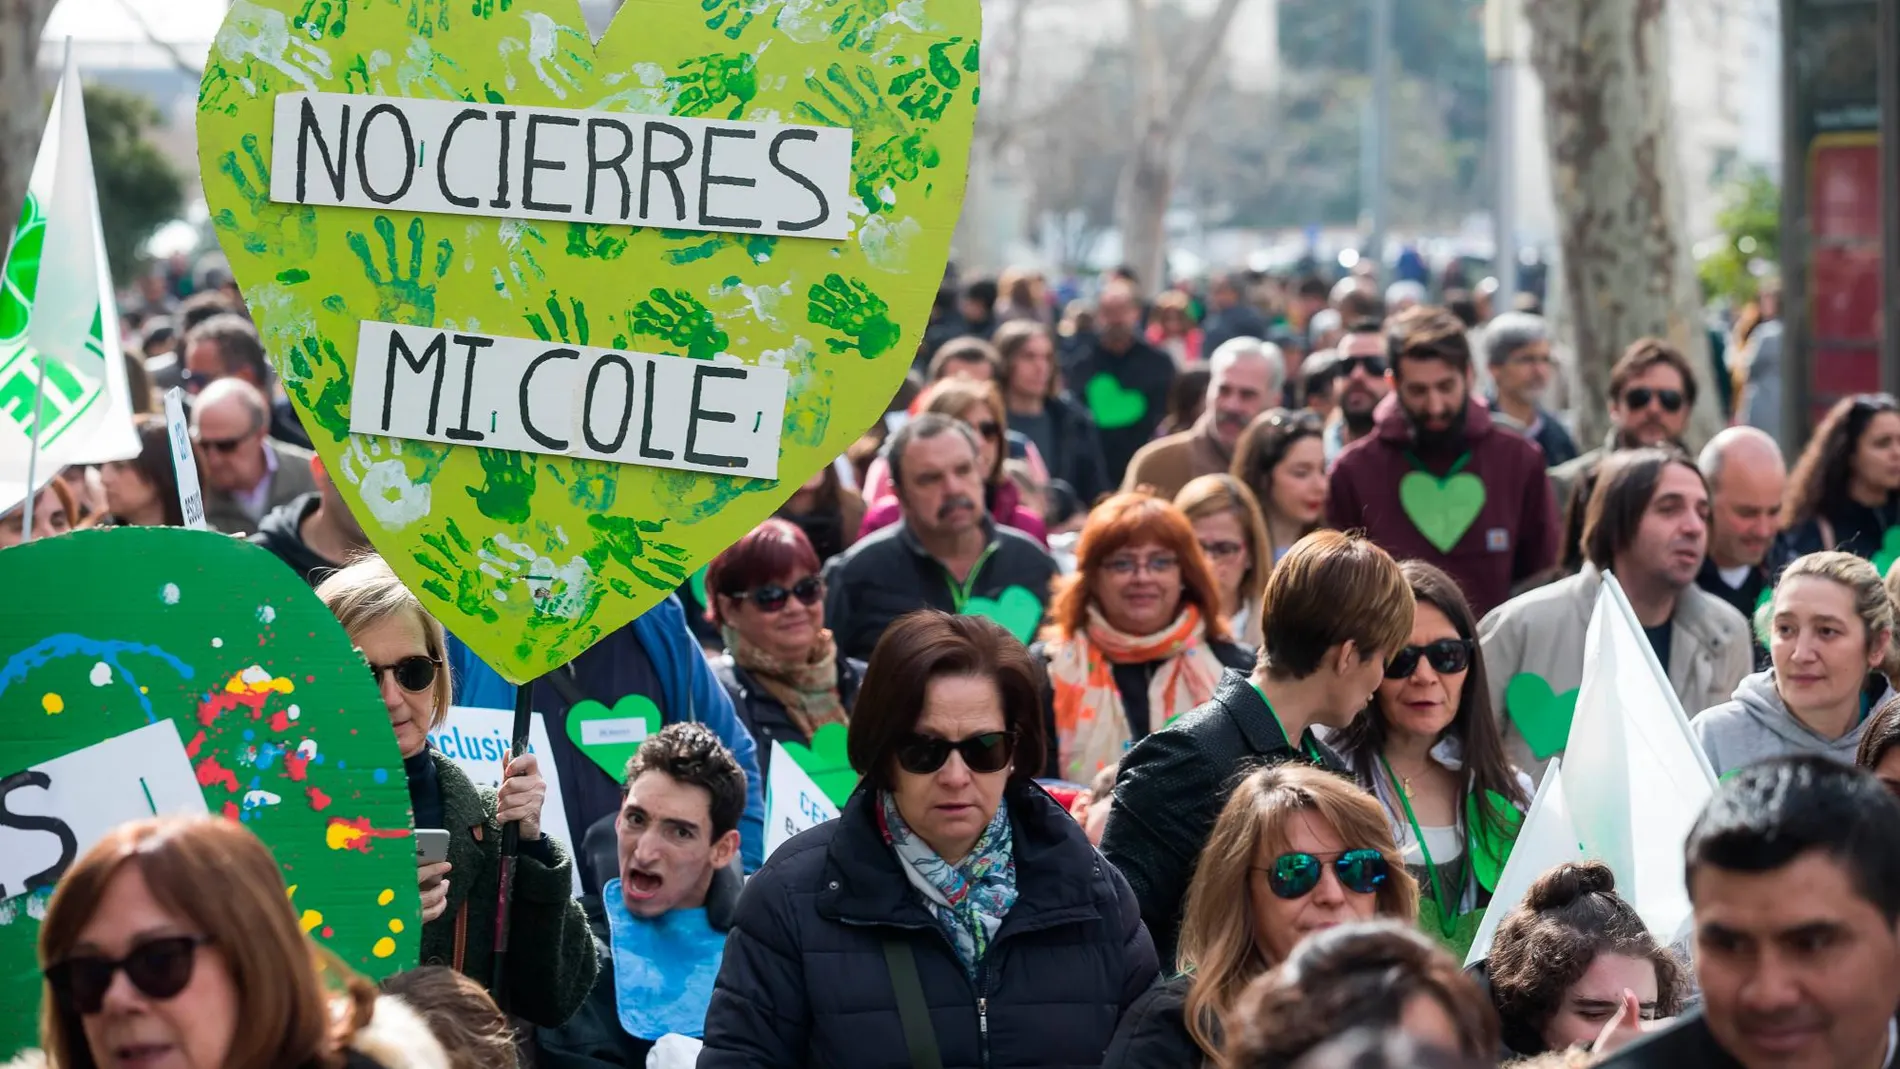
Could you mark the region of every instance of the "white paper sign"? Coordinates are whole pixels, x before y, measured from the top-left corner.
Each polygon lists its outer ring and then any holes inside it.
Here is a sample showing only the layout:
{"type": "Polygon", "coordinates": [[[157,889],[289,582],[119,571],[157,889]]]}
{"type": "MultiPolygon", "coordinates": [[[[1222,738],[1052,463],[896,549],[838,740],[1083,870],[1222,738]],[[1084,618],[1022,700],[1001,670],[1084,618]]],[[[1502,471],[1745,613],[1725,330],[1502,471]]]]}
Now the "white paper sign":
{"type": "Polygon", "coordinates": [[[36,766],[0,777],[0,902],[57,882],[74,861],[119,824],[154,816],[209,812],[174,723],[169,718],[36,766]]]}
{"type": "Polygon", "coordinates": [[[198,477],[188,424],[183,405],[183,390],[174,386],[164,395],[164,406],[170,444],[184,523],[188,529],[207,530],[202,491],[198,477]]]}
{"type": "MultiPolygon", "coordinates": [[[[502,770],[512,745],[513,711],[453,706],[441,727],[429,735],[430,746],[456,764],[476,786],[499,789],[502,781],[502,770]]],[[[576,897],[580,896],[580,844],[574,840],[567,825],[559,772],[550,755],[552,751],[543,715],[535,712],[531,717],[528,752],[538,757],[539,772],[548,785],[540,822],[544,833],[566,845],[575,859],[573,884],[576,897]]]]}
{"type": "Polygon", "coordinates": [[[765,853],[768,859],[783,843],[802,831],[839,817],[839,811],[781,745],[775,742],[772,747],[767,780],[765,853]]]}
{"type": "Polygon", "coordinates": [[[709,361],[367,321],[361,324],[352,398],[351,430],[358,433],[775,480],[789,379],[787,371],[724,360],[709,361]]]}
{"type": "Polygon", "coordinates": [[[582,723],[582,745],[603,745],[636,744],[643,742],[647,736],[647,723],[642,717],[587,721],[582,723]]]}
{"type": "Polygon", "coordinates": [[[329,93],[295,93],[276,97],[270,199],[281,202],[419,212],[749,233],[840,240],[849,237],[850,170],[854,139],[851,129],[329,93]]]}

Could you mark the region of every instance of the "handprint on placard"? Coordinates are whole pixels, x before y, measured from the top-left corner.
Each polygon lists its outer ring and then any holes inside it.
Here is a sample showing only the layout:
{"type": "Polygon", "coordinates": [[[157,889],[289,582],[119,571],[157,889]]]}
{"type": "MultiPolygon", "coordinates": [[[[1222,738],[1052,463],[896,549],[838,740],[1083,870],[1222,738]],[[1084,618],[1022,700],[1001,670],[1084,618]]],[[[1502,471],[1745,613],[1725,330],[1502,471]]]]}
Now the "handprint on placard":
{"type": "Polygon", "coordinates": [[[888,304],[858,279],[847,280],[833,272],[821,283],[810,287],[808,317],[813,324],[830,328],[846,338],[826,338],[827,347],[834,353],[855,351],[865,359],[876,359],[894,348],[901,336],[901,328],[890,317],[888,304]]]}
{"type": "Polygon", "coordinates": [[[292,28],[308,36],[313,40],[320,40],[326,36],[341,38],[346,30],[348,7],[348,0],[304,0],[301,10],[292,20],[292,28]]]}
{"type": "Polygon", "coordinates": [[[350,402],[350,388],[342,358],[336,345],[322,334],[306,334],[287,350],[285,356],[291,374],[284,376],[284,388],[295,397],[305,411],[339,443],[349,438],[349,416],[345,410],[350,402]],[[319,378],[322,383],[320,391],[312,398],[311,386],[319,378]]]}
{"type": "Polygon", "coordinates": [[[887,185],[916,179],[924,167],[935,167],[941,157],[922,131],[912,131],[900,114],[889,106],[873,71],[859,65],[848,73],[842,65],[834,63],[828,67],[823,81],[814,75],[806,77],[804,85],[821,99],[823,104],[801,99],[793,108],[796,117],[828,126],[848,127],[853,131],[854,155],[852,170],[854,190],[869,212],[881,212],[891,205],[885,198],[887,185]]]}
{"type": "Polygon", "coordinates": [[[571,333],[569,312],[563,310],[558,293],[549,296],[546,302],[547,316],[543,317],[540,313],[529,313],[524,318],[537,338],[545,342],[557,341],[585,346],[590,344],[590,328],[584,303],[578,299],[570,299],[573,326],[571,333]]]}
{"type": "Polygon", "coordinates": [[[272,202],[270,195],[271,174],[269,161],[261,154],[258,134],[246,133],[240,138],[240,146],[248,162],[248,168],[239,164],[237,151],[226,152],[218,158],[217,170],[232,183],[244,203],[249,219],[240,219],[232,208],[221,208],[213,218],[213,227],[237,235],[248,253],[302,261],[315,255],[318,242],[315,208],[309,205],[280,204],[272,202]]]}
{"type": "Polygon", "coordinates": [[[505,86],[512,90],[517,83],[513,67],[513,56],[524,51],[536,78],[550,90],[557,100],[564,100],[570,90],[579,91],[582,87],[582,75],[591,76],[594,71],[594,44],[586,33],[564,24],[539,11],[529,11],[523,15],[531,27],[528,42],[512,37],[501,40],[499,49],[506,71],[505,86]]]}
{"type": "Polygon", "coordinates": [[[757,57],[750,54],[730,55],[712,54],[685,61],[676,73],[665,80],[667,88],[677,94],[673,114],[682,117],[702,117],[718,109],[726,109],[725,119],[739,120],[758,90],[757,57]]]}
{"type": "Polygon", "coordinates": [[[899,75],[891,81],[887,92],[901,97],[897,107],[914,120],[933,122],[940,120],[954,99],[966,72],[974,73],[978,59],[977,46],[973,43],[963,53],[961,70],[951,54],[963,40],[960,36],[929,46],[924,65],[899,75]]]}
{"type": "MultiPolygon", "coordinates": [[[[587,527],[598,535],[598,543],[584,555],[585,563],[598,574],[610,560],[627,569],[636,579],[653,588],[671,591],[687,579],[686,552],[675,545],[652,538],[664,529],[665,521],[645,520],[622,516],[595,514],[587,518],[587,527]]],[[[624,594],[633,593],[625,582],[610,578],[609,582],[624,594]]]]}
{"type": "MultiPolygon", "coordinates": [[[[626,317],[631,335],[656,337],[678,350],[663,355],[681,355],[695,359],[710,359],[726,350],[731,338],[718,326],[713,312],[686,290],[669,291],[656,287],[650,293],[649,299],[641,301],[626,317]]],[[[630,348],[632,339],[627,335],[616,335],[613,347],[620,349],[630,348]]]]}
{"type": "Polygon", "coordinates": [[[489,518],[505,524],[521,524],[528,520],[532,512],[531,503],[536,481],[535,460],[534,455],[512,450],[477,448],[477,452],[485,477],[482,487],[465,488],[468,495],[475,501],[478,511],[489,518]]]}
{"type": "Polygon", "coordinates": [[[495,623],[500,616],[491,603],[497,584],[492,584],[476,562],[468,559],[476,555],[475,548],[462,533],[453,518],[446,521],[443,531],[422,534],[421,540],[431,552],[419,551],[412,553],[412,560],[435,576],[422,582],[423,591],[454,605],[459,612],[487,623],[495,623]]]}
{"type": "Polygon", "coordinates": [[[498,13],[505,13],[511,8],[513,0],[472,0],[470,12],[478,18],[489,19],[498,13]]]}
{"type": "Polygon", "coordinates": [[[760,14],[769,8],[769,0],[701,0],[701,7],[709,16],[705,24],[708,29],[722,31],[727,38],[737,40],[760,14]]]}
{"type": "Polygon", "coordinates": [[[408,0],[407,26],[423,37],[432,37],[438,31],[446,33],[449,28],[449,0],[408,0]]]}
{"type": "Polygon", "coordinates": [[[568,223],[567,254],[576,258],[609,261],[616,259],[627,251],[628,241],[609,232],[610,228],[604,224],[582,223],[568,223]]]}
{"type": "Polygon", "coordinates": [[[433,279],[426,278],[424,272],[425,225],[420,217],[413,217],[407,229],[409,252],[406,272],[398,265],[398,245],[393,222],[388,216],[378,215],[372,224],[383,244],[387,267],[387,278],[377,269],[366,236],[353,230],[346,233],[346,243],[361,262],[366,276],[378,294],[377,321],[434,327],[436,283],[445,276],[453,256],[453,244],[446,238],[436,242],[433,279]]]}
{"type": "Polygon", "coordinates": [[[779,239],[773,235],[758,233],[708,232],[661,230],[661,236],[670,241],[682,242],[663,253],[667,262],[676,266],[681,266],[707,259],[727,249],[742,250],[749,261],[756,265],[770,261],[779,239]]]}

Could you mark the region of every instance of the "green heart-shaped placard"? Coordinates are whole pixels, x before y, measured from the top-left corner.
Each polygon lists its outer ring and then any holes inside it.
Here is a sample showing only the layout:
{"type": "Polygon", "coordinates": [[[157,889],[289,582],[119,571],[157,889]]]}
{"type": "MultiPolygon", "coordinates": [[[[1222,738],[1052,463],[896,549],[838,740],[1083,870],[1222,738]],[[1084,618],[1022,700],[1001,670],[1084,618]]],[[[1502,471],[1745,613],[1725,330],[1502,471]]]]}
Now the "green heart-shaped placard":
{"type": "MultiPolygon", "coordinates": [[[[577,0],[235,0],[209,54],[197,114],[202,176],[213,221],[276,368],[328,471],[373,544],[443,622],[504,677],[519,683],[559,666],[665,597],[703,563],[755,526],[881,415],[915,355],[958,219],[977,102],[979,0],[653,0],[627,5],[598,44],[590,41],[577,0]],[[849,173],[839,163],[830,217],[846,236],[825,238],[495,217],[487,190],[459,215],[404,200],[402,210],[273,202],[274,115],[281,96],[353,93],[362,124],[380,97],[492,110],[467,130],[496,130],[501,109],[555,108],[645,118],[850,129],[849,173]],[[583,459],[566,453],[535,453],[351,433],[359,345],[365,321],[484,335],[542,347],[653,354],[785,372],[776,480],[583,459]]],[[[446,138],[416,145],[415,183],[495,181],[498,154],[457,149],[451,170],[446,138]]],[[[726,212],[775,214],[760,190],[721,190],[726,212]]],[[[522,169],[535,150],[516,147],[510,203],[528,200],[522,169]]],[[[642,163],[666,154],[631,141],[643,154],[628,165],[635,201],[642,197],[642,163]]],[[[765,149],[760,136],[720,141],[725,160],[765,149]]],[[[327,188],[330,165],[313,146],[301,173],[327,188]]],[[[462,407],[460,430],[494,431],[488,410],[462,407]]],[[[685,176],[739,174],[696,156],[685,176]]],[[[660,202],[691,203],[647,171],[660,202]]],[[[363,170],[357,158],[339,156],[339,182],[363,170]]],[[[703,201],[680,225],[713,222],[703,201]]],[[[371,162],[401,170],[400,150],[371,162]]]]}
{"type": "Polygon", "coordinates": [[[576,747],[618,783],[625,777],[627,764],[645,739],[657,733],[663,725],[663,718],[657,706],[644,695],[630,694],[619,699],[611,709],[598,701],[586,700],[572,706],[567,713],[565,731],[576,747]]]}
{"type": "Polygon", "coordinates": [[[842,808],[855,789],[860,778],[851,766],[847,752],[848,727],[841,723],[831,723],[820,728],[811,739],[810,746],[793,743],[781,743],[794,763],[805,772],[834,805],[842,808]]]}
{"type": "Polygon", "coordinates": [[[1560,695],[1540,676],[1530,673],[1519,673],[1511,678],[1507,685],[1505,700],[1508,715],[1538,760],[1546,760],[1566,748],[1580,690],[1574,688],[1560,695]]]}
{"type": "Polygon", "coordinates": [[[1871,563],[1883,577],[1889,574],[1896,561],[1900,559],[1900,526],[1888,528],[1884,533],[1881,546],[1871,559],[1871,563]]]}
{"type": "Polygon", "coordinates": [[[1102,372],[1091,378],[1086,385],[1084,396],[1091,413],[1100,427],[1109,430],[1123,429],[1137,424],[1147,415],[1148,403],[1146,396],[1137,390],[1126,388],[1110,374],[1102,372]]]}
{"type": "Polygon", "coordinates": [[[1467,797],[1465,820],[1474,875],[1487,892],[1495,891],[1498,880],[1510,856],[1525,815],[1505,797],[1493,790],[1484,793],[1486,807],[1494,814],[1502,817],[1504,828],[1495,830],[1489,821],[1483,820],[1478,795],[1472,794],[1467,797]]]}
{"type": "Polygon", "coordinates": [[[1459,962],[1468,956],[1483,921],[1484,910],[1476,910],[1461,914],[1446,923],[1438,902],[1428,893],[1421,893],[1419,901],[1417,926],[1420,930],[1446,947],[1459,962]]]}
{"type": "Polygon", "coordinates": [[[1027,587],[1009,586],[995,599],[979,597],[967,599],[962,608],[962,614],[984,617],[998,624],[1025,643],[1032,641],[1043,615],[1043,604],[1027,587]]]}
{"type": "Polygon", "coordinates": [[[1485,484],[1478,476],[1469,472],[1460,472],[1442,480],[1425,472],[1413,471],[1402,478],[1400,485],[1400,499],[1402,507],[1419,532],[1441,552],[1450,552],[1463,537],[1482,511],[1486,498],[1485,484]]]}

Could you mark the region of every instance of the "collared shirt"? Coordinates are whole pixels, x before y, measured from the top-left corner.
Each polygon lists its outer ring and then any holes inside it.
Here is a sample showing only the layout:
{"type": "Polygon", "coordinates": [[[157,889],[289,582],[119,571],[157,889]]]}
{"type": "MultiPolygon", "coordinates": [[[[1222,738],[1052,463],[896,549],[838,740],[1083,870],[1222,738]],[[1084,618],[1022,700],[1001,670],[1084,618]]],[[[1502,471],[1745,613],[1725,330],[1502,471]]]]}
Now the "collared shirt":
{"type": "Polygon", "coordinates": [[[260,520],[266,510],[271,489],[280,462],[275,450],[266,441],[263,445],[265,460],[265,473],[250,490],[234,491],[231,495],[253,520],[260,520]]]}

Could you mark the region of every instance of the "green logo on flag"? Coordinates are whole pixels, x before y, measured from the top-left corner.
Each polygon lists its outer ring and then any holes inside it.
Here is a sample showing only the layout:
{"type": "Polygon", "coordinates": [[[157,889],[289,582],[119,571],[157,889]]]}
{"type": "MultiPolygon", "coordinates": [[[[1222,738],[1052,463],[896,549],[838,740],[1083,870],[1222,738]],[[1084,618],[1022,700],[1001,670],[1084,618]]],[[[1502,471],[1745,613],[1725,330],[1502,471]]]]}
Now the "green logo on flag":
{"type": "Polygon", "coordinates": [[[32,437],[36,428],[35,396],[40,393],[38,440],[41,451],[50,449],[105,395],[105,349],[100,312],[96,308],[83,350],[90,356],[85,371],[59,359],[46,361],[43,394],[38,384],[37,353],[27,345],[37,292],[47,221],[35,192],[27,193],[16,233],[0,279],[0,416],[12,422],[22,436],[32,437]]]}

